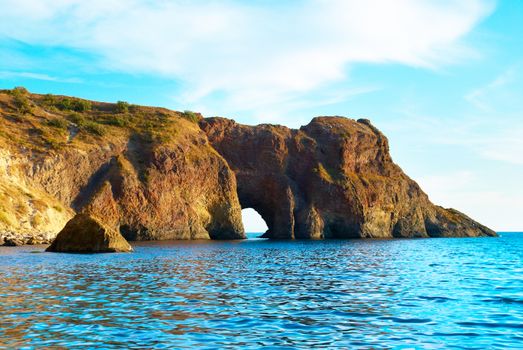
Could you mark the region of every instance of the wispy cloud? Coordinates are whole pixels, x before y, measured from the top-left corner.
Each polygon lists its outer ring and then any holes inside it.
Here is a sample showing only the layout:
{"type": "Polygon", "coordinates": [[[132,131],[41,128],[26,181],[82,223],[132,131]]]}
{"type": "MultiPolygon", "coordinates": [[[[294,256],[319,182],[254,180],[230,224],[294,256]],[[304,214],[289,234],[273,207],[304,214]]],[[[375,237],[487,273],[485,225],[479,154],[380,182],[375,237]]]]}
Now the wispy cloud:
{"type": "MultiPolygon", "coordinates": [[[[391,138],[391,144],[403,147],[400,164],[416,179],[424,190],[435,203],[461,210],[485,224],[497,230],[521,230],[521,217],[523,213],[523,188],[520,183],[523,175],[523,105],[522,74],[521,66],[515,64],[495,75],[482,74],[486,83],[470,91],[466,94],[446,95],[448,104],[445,108],[435,109],[431,99],[427,106],[423,95],[417,94],[399,102],[399,107],[394,109],[392,117],[383,121],[380,125],[391,138]],[[461,98],[468,95],[469,100],[461,98]]],[[[397,147],[391,147],[393,154],[397,151],[397,147]]],[[[470,87],[465,82],[466,90],[470,87]]]]}
{"type": "Polygon", "coordinates": [[[515,68],[511,67],[502,73],[493,80],[485,85],[475,89],[471,91],[465,95],[465,99],[477,108],[483,111],[488,112],[492,112],[493,110],[490,104],[491,99],[491,95],[497,90],[504,87],[508,84],[514,81],[516,73],[515,68]]]}
{"type": "Polygon", "coordinates": [[[0,71],[0,78],[5,79],[16,78],[20,77],[21,78],[25,78],[37,80],[50,81],[56,82],[75,83],[79,83],[83,81],[78,78],[62,78],[48,75],[48,74],[29,72],[24,72],[4,71],[0,71]]]}
{"type": "Polygon", "coordinates": [[[523,125],[516,125],[509,129],[485,138],[480,139],[478,138],[475,143],[477,146],[481,155],[485,158],[509,163],[522,166],[523,164],[523,125]]]}
{"type": "Polygon", "coordinates": [[[493,9],[492,1],[474,0],[461,1],[377,0],[362,1],[350,0],[310,0],[290,2],[192,1],[179,1],[117,0],[109,2],[104,0],[0,0],[0,35],[33,44],[67,47],[96,53],[100,59],[92,63],[113,71],[152,74],[177,80],[184,86],[183,101],[195,103],[218,92],[231,109],[259,109],[294,100],[300,103],[304,100],[302,95],[346,79],[349,65],[360,62],[394,62],[407,65],[429,68],[454,61],[468,55],[470,50],[460,41],[479,21],[493,9]]]}
{"type": "Polygon", "coordinates": [[[496,113],[483,117],[479,117],[474,114],[460,116],[452,119],[422,114],[412,114],[404,115],[401,121],[394,119],[383,123],[384,127],[392,134],[410,135],[411,140],[419,139],[426,148],[445,146],[455,146],[467,149],[485,160],[493,160],[518,165],[523,165],[523,122],[521,118],[523,111],[512,115],[504,115],[502,120],[496,113]]]}

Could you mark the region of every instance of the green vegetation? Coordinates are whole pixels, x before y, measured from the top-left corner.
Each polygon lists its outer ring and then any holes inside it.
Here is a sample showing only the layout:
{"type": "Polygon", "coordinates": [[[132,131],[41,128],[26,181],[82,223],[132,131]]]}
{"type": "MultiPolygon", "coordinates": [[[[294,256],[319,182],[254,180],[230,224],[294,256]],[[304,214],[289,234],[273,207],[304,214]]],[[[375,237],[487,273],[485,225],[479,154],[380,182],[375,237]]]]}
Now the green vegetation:
{"type": "Polygon", "coordinates": [[[81,130],[84,130],[92,134],[99,135],[97,136],[102,136],[106,134],[106,131],[103,126],[93,121],[87,121],[81,126],[81,130]]]}
{"type": "Polygon", "coordinates": [[[69,110],[79,112],[83,112],[90,111],[92,107],[91,102],[90,102],[86,100],[82,100],[77,98],[63,97],[62,99],[57,102],[56,107],[61,110],[69,110]]]}
{"type": "Polygon", "coordinates": [[[65,131],[68,126],[68,122],[62,119],[55,118],[39,124],[34,123],[32,128],[29,131],[31,136],[31,144],[50,149],[54,149],[57,150],[62,148],[66,143],[65,135],[65,131]]]}
{"type": "Polygon", "coordinates": [[[45,144],[48,148],[58,150],[62,148],[65,144],[66,143],[62,140],[58,140],[55,138],[50,137],[48,136],[49,137],[44,137],[44,140],[45,144]]]}
{"type": "Polygon", "coordinates": [[[122,116],[116,115],[110,115],[102,120],[103,124],[115,126],[120,127],[124,127],[129,125],[129,123],[128,119],[122,116]]]}
{"type": "Polygon", "coordinates": [[[181,117],[194,123],[198,123],[200,119],[200,118],[197,113],[194,112],[189,110],[185,110],[181,115],[181,117]]]}
{"type": "Polygon", "coordinates": [[[52,109],[56,109],[58,102],[57,98],[54,95],[50,94],[46,94],[42,99],[40,102],[40,104],[44,107],[46,107],[52,109]]]}
{"type": "Polygon", "coordinates": [[[19,113],[25,114],[27,113],[31,113],[32,109],[31,104],[28,98],[28,92],[26,88],[22,87],[15,87],[15,88],[11,90],[11,94],[14,98],[14,103],[19,113]]]}
{"type": "Polygon", "coordinates": [[[19,86],[12,89],[11,93],[14,95],[16,94],[20,94],[26,96],[29,94],[28,90],[24,87],[23,86],[19,86]]]}
{"type": "Polygon", "coordinates": [[[116,104],[116,112],[119,113],[128,113],[129,111],[130,104],[128,102],[124,101],[118,101],[116,104]]]}
{"type": "Polygon", "coordinates": [[[167,143],[177,138],[180,133],[185,133],[184,129],[196,127],[198,122],[202,118],[200,114],[190,111],[178,112],[157,108],[133,105],[125,101],[119,101],[115,104],[97,103],[77,98],[49,94],[45,95],[32,94],[23,87],[11,89],[0,93],[11,95],[4,100],[11,105],[11,110],[0,114],[0,143],[2,144],[11,139],[17,139],[19,144],[37,151],[58,150],[68,145],[67,130],[72,126],[78,129],[78,134],[74,142],[89,142],[88,137],[103,137],[108,138],[133,135],[139,135],[145,144],[167,143]],[[195,124],[191,126],[181,118],[195,124]],[[12,110],[16,105],[16,111],[12,110]]]}
{"type": "Polygon", "coordinates": [[[50,126],[59,129],[63,129],[63,130],[67,129],[69,123],[65,120],[60,118],[55,118],[50,120],[46,123],[50,126]]]}
{"type": "Polygon", "coordinates": [[[75,124],[79,127],[83,126],[87,121],[85,117],[79,113],[73,112],[74,113],[70,113],[66,118],[71,122],[75,124]]]}
{"type": "Polygon", "coordinates": [[[86,115],[75,112],[71,112],[66,118],[71,122],[75,124],[79,129],[98,136],[102,136],[106,134],[106,130],[104,129],[103,125],[100,124],[98,120],[93,120],[87,119],[86,115]]]}
{"type": "Polygon", "coordinates": [[[339,183],[343,180],[343,176],[341,170],[326,166],[322,163],[319,163],[317,167],[312,170],[319,175],[322,179],[330,183],[339,183]]]}
{"type": "Polygon", "coordinates": [[[51,110],[71,111],[82,112],[86,112],[92,110],[92,105],[90,101],[72,97],[62,97],[49,94],[45,94],[41,99],[39,104],[43,107],[45,107],[51,110]]]}

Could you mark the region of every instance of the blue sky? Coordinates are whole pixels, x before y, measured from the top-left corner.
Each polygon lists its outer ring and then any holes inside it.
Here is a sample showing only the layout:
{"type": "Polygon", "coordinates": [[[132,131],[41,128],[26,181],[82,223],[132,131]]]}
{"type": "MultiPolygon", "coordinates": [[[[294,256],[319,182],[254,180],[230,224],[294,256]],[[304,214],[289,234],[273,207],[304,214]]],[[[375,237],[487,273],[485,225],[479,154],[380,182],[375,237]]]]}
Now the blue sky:
{"type": "MultiPolygon", "coordinates": [[[[388,136],[394,160],[421,185],[435,203],[456,208],[497,230],[523,230],[523,2],[479,0],[457,1],[387,0],[351,1],[246,1],[54,0],[0,0],[0,89],[23,85],[34,92],[73,95],[101,101],[125,100],[133,103],[199,111],[208,116],[226,116],[247,124],[266,122],[298,127],[318,115],[339,115],[368,118],[388,136]]],[[[249,231],[259,231],[264,227],[249,214],[244,221],[249,231]]]]}

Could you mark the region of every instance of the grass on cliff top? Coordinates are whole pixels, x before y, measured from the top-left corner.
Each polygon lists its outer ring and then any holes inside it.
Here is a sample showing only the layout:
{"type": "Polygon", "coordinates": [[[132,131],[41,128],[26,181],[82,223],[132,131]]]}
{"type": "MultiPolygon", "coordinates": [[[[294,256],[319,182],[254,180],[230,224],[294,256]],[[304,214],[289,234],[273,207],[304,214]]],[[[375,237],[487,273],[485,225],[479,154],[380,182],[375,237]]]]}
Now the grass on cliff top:
{"type": "Polygon", "coordinates": [[[175,139],[192,130],[199,130],[197,123],[202,117],[198,114],[190,111],[178,112],[162,108],[139,106],[123,101],[112,103],[95,102],[73,97],[50,95],[31,94],[24,87],[18,87],[11,90],[0,90],[0,116],[3,120],[0,124],[0,144],[11,144],[37,151],[59,150],[71,144],[78,146],[82,144],[94,144],[98,141],[105,140],[110,141],[114,139],[127,137],[131,134],[138,134],[145,140],[152,143],[166,143],[175,139]]]}

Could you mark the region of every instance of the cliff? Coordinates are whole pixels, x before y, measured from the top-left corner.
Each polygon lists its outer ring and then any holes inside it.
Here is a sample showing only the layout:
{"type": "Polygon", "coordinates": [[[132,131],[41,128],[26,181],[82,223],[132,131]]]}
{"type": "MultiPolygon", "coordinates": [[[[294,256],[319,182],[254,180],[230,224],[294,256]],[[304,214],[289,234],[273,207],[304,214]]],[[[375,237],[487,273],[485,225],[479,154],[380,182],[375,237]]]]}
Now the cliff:
{"type": "Polygon", "coordinates": [[[224,118],[209,118],[199,122],[211,143],[228,162],[236,175],[240,203],[242,207],[252,207],[263,217],[269,228],[265,236],[271,238],[378,238],[411,237],[494,236],[494,232],[453,209],[445,209],[432,204],[425,193],[391,160],[387,138],[367,120],[361,119],[357,121],[341,117],[319,117],[297,130],[271,125],[245,126],[224,118]]]}
{"type": "Polygon", "coordinates": [[[356,121],[340,117],[320,117],[298,130],[272,125],[246,126],[224,118],[203,118],[195,113],[132,105],[122,102],[115,104],[88,101],[71,97],[31,94],[22,89],[0,91],[0,237],[35,243],[51,240],[76,213],[86,213],[119,232],[129,240],[199,239],[228,239],[245,238],[241,217],[241,208],[253,207],[266,221],[269,229],[265,235],[271,238],[320,238],[482,236],[496,234],[457,211],[433,205],[415,182],[408,178],[390,158],[387,138],[366,120],[356,121]]]}
{"type": "Polygon", "coordinates": [[[132,106],[125,103],[114,104],[98,103],[62,96],[38,95],[16,90],[0,93],[0,236],[9,237],[14,236],[27,241],[36,237],[40,241],[52,239],[77,212],[85,212],[120,230],[124,237],[130,240],[199,239],[232,239],[245,237],[241,219],[241,208],[237,198],[235,177],[227,163],[212,147],[197,122],[200,116],[189,113],[181,113],[158,108],[132,106]]]}

